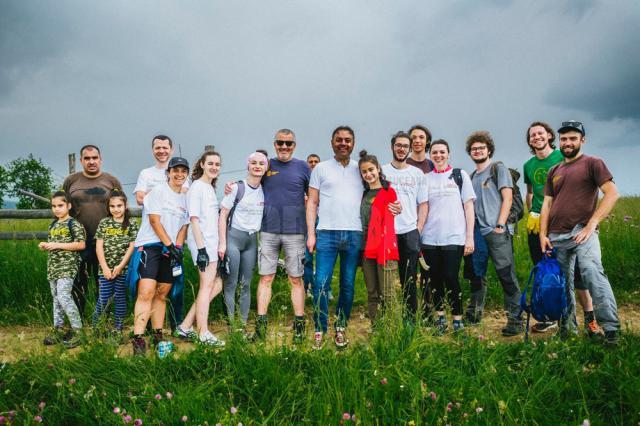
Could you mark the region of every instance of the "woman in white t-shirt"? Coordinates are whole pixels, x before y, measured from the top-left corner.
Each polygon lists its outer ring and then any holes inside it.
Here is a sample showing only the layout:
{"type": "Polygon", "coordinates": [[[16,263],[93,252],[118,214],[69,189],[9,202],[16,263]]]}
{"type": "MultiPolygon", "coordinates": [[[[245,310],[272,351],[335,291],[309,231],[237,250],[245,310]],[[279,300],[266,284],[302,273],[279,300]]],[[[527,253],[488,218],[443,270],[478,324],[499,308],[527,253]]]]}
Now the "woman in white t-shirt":
{"type": "Polygon", "coordinates": [[[146,350],[146,344],[143,336],[147,323],[151,319],[153,334],[153,344],[156,345],[163,340],[163,328],[166,306],[165,300],[173,284],[174,276],[181,275],[182,247],[187,234],[188,222],[186,195],[180,191],[189,173],[189,165],[186,159],[174,156],[169,162],[167,170],[168,182],[152,189],[144,199],[142,223],[134,245],[139,253],[139,266],[136,270],[140,277],[137,286],[137,297],[134,310],[134,336],[132,342],[135,355],[144,354],[146,350]]]}
{"type": "Polygon", "coordinates": [[[229,271],[228,275],[224,280],[224,297],[228,315],[233,322],[235,311],[235,296],[238,284],[240,284],[240,294],[238,302],[240,313],[240,319],[243,325],[247,323],[251,299],[250,286],[257,259],[257,233],[260,229],[262,220],[264,205],[264,196],[260,182],[268,167],[268,159],[262,152],[254,152],[247,159],[248,174],[245,180],[237,182],[232,186],[231,193],[225,195],[222,201],[219,222],[219,240],[218,251],[220,259],[228,258],[229,271]],[[231,212],[231,223],[226,225],[231,212]]]}
{"type": "Polygon", "coordinates": [[[200,285],[196,299],[182,323],[176,329],[178,336],[185,338],[196,338],[192,327],[195,320],[197,324],[199,343],[215,346],[224,346],[225,342],[217,338],[208,328],[208,321],[210,302],[222,291],[222,281],[217,277],[218,233],[219,208],[215,190],[215,186],[221,167],[221,157],[216,151],[205,151],[195,163],[192,173],[192,183],[187,195],[190,224],[187,241],[194,263],[198,268],[200,285]]]}
{"type": "Polygon", "coordinates": [[[474,249],[473,231],[474,221],[474,201],[476,197],[469,176],[464,170],[454,169],[449,164],[449,144],[440,138],[430,144],[430,157],[436,168],[426,175],[426,182],[428,198],[428,213],[426,222],[421,234],[421,247],[424,258],[429,267],[430,286],[424,288],[423,292],[432,291],[434,307],[438,315],[436,326],[439,333],[444,334],[448,328],[444,308],[444,300],[446,295],[452,311],[454,332],[463,329],[462,314],[462,295],[458,276],[462,257],[472,253],[474,249]]]}

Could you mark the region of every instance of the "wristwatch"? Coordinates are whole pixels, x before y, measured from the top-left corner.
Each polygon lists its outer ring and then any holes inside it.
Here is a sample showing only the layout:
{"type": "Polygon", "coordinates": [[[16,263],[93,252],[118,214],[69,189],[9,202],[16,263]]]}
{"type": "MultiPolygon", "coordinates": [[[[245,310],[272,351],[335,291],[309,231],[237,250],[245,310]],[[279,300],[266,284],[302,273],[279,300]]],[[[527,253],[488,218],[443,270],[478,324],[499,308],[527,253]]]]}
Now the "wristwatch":
{"type": "Polygon", "coordinates": [[[506,227],[502,224],[497,224],[496,227],[497,229],[501,229],[504,230],[505,228],[506,227]]]}

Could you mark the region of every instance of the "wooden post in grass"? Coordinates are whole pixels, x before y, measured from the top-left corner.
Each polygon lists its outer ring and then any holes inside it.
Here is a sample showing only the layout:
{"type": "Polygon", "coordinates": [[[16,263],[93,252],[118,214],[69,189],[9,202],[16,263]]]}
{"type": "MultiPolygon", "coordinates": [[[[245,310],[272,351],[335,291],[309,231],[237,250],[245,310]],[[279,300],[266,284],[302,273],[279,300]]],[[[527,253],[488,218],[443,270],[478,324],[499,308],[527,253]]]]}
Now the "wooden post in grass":
{"type": "Polygon", "coordinates": [[[76,160],[75,153],[71,153],[69,154],[68,155],[68,165],[69,173],[70,175],[76,172],[75,168],[76,160]]]}

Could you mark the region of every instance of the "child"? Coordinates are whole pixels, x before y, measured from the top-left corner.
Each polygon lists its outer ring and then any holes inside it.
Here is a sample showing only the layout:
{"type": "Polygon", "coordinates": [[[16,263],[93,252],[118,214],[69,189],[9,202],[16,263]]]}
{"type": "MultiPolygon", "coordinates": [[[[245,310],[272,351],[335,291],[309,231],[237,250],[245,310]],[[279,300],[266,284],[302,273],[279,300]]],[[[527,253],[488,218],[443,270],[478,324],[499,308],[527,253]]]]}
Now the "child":
{"type": "Polygon", "coordinates": [[[71,204],[66,193],[58,190],[52,197],[51,204],[53,213],[56,218],[49,227],[48,236],[48,241],[39,243],[38,248],[48,251],[47,274],[53,299],[53,309],[54,331],[51,335],[46,336],[43,343],[47,345],[52,345],[62,341],[66,347],[71,348],[80,345],[80,333],[82,326],[80,314],[72,296],[73,281],[77,273],[80,260],[79,252],[85,248],[85,231],[82,225],[70,216],[71,204]],[[69,320],[72,330],[63,334],[64,320],[65,313],[69,320]]]}
{"type": "Polygon", "coordinates": [[[96,243],[96,252],[100,267],[99,276],[99,295],[93,316],[93,325],[96,326],[101,315],[109,303],[115,300],[115,329],[118,335],[122,333],[123,321],[127,309],[125,276],[128,263],[134,248],[134,243],[138,229],[137,223],[130,221],[130,213],[127,207],[127,196],[118,189],[113,189],[108,202],[109,216],[100,221],[95,235],[96,243]]]}
{"type": "Polygon", "coordinates": [[[389,209],[389,204],[397,201],[397,195],[383,175],[377,158],[373,155],[367,154],[366,150],[361,150],[358,164],[365,189],[362,199],[360,208],[363,231],[363,243],[364,251],[362,263],[362,268],[368,295],[368,311],[371,322],[375,324],[379,304],[388,306],[394,298],[394,272],[397,268],[397,262],[399,258],[393,215],[389,209]]]}

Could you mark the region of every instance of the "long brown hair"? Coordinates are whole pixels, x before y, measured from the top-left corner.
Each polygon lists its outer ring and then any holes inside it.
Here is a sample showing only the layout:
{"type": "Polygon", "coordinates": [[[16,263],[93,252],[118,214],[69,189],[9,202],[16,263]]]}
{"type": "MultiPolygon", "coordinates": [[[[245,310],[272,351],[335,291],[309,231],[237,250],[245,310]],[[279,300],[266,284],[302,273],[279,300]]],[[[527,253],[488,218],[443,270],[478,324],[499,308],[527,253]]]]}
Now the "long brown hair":
{"type": "MultiPolygon", "coordinates": [[[[218,156],[222,162],[221,155],[217,152],[213,150],[207,150],[196,160],[195,164],[192,169],[192,176],[191,174],[192,181],[196,181],[202,177],[204,173],[201,163],[204,163],[208,156],[218,156]]],[[[211,184],[215,189],[218,176],[212,179],[211,184]]]]}
{"type": "MultiPolygon", "coordinates": [[[[125,206],[124,217],[122,227],[126,231],[130,225],[131,214],[127,202],[127,197],[125,193],[118,188],[114,188],[111,192],[109,197],[108,204],[112,198],[120,198],[123,202],[125,206]]],[[[113,217],[108,207],[108,216],[113,217]]]]}

